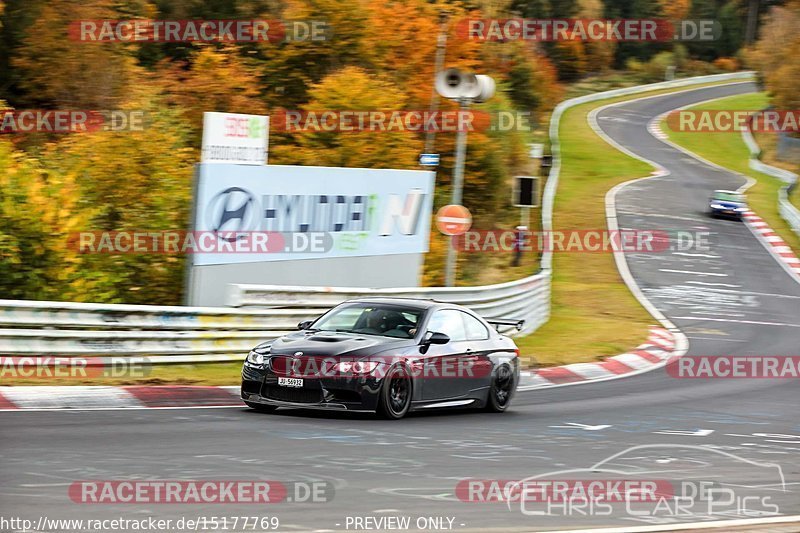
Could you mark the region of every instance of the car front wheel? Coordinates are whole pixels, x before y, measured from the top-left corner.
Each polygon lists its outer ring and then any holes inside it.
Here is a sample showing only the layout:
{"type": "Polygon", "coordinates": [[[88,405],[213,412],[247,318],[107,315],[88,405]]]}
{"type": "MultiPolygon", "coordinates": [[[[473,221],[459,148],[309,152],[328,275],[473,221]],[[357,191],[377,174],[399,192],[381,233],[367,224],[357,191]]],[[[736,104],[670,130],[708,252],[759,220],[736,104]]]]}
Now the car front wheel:
{"type": "Polygon", "coordinates": [[[412,383],[411,378],[406,368],[402,366],[396,365],[389,369],[385,377],[381,390],[378,409],[378,413],[384,418],[393,419],[399,419],[405,416],[410,409],[412,396],[412,383]]]}

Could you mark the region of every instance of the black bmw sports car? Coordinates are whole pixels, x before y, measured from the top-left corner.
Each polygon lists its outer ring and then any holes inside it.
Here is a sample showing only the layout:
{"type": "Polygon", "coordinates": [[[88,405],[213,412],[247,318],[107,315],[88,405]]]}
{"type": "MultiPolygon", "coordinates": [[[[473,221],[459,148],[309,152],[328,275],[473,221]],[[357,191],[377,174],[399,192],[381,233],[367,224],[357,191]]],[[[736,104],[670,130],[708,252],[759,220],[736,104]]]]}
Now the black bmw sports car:
{"type": "Polygon", "coordinates": [[[253,409],[269,412],[281,407],[377,412],[386,418],[399,419],[411,411],[441,408],[473,407],[501,413],[507,409],[514,395],[519,378],[518,350],[514,341],[491,328],[502,325],[522,327],[522,321],[504,320],[485,320],[462,306],[426,300],[381,298],[353,300],[340,304],[315,320],[299,323],[299,331],[258,345],[249,353],[243,366],[241,396],[245,403],[253,409]]]}

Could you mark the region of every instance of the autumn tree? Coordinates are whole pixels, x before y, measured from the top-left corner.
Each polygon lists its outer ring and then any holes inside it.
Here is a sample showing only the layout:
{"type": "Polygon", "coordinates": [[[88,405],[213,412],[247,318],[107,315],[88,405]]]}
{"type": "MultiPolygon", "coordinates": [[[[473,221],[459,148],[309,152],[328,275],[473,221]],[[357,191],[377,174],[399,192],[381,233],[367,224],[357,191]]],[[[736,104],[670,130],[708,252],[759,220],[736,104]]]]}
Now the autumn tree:
{"type": "Polygon", "coordinates": [[[249,114],[265,114],[267,110],[266,105],[261,96],[258,67],[253,60],[241,56],[235,46],[202,45],[197,47],[190,59],[184,62],[164,60],[157,69],[155,78],[165,94],[167,103],[177,105],[193,128],[193,141],[199,143],[203,112],[208,111],[244,113],[249,114]]]}
{"type": "Polygon", "coordinates": [[[666,19],[673,21],[678,21],[686,18],[692,5],[692,0],[659,0],[660,8],[666,19]]]}
{"type": "Polygon", "coordinates": [[[800,38],[796,30],[800,21],[800,2],[794,1],[783,7],[774,7],[769,13],[760,31],[761,35],[754,49],[749,55],[749,63],[757,68],[770,95],[773,104],[780,109],[797,109],[800,105],[800,93],[796,90],[800,79],[800,58],[796,52],[800,47],[800,38]]]}
{"type": "Polygon", "coordinates": [[[11,51],[11,65],[14,69],[18,85],[22,93],[15,104],[82,109],[112,109],[120,104],[128,87],[136,83],[142,72],[137,66],[134,55],[136,45],[116,43],[88,42],[79,40],[69,33],[70,23],[84,19],[114,19],[120,17],[113,0],[99,0],[90,4],[81,3],[74,0],[52,0],[41,5],[18,48],[11,51]]]}
{"type": "Polygon", "coordinates": [[[319,83],[329,74],[351,65],[366,67],[365,57],[367,52],[364,40],[370,29],[367,23],[367,12],[362,2],[334,0],[286,0],[277,14],[282,21],[322,21],[329,30],[321,39],[283,40],[279,42],[263,42],[258,44],[256,57],[259,63],[262,88],[269,105],[294,108],[309,100],[308,90],[312,85],[319,83]]]}
{"type": "MultiPolygon", "coordinates": [[[[363,131],[341,132],[314,131],[312,126],[311,131],[295,133],[294,143],[278,141],[272,149],[273,162],[312,165],[375,168],[415,168],[417,157],[423,147],[420,137],[411,131],[363,131]]],[[[321,80],[319,84],[312,85],[309,91],[310,101],[302,106],[302,110],[315,116],[326,110],[349,111],[407,111],[407,96],[394,84],[357,67],[347,67],[321,80]]],[[[278,131],[282,129],[278,123],[272,127],[278,131]]]]}

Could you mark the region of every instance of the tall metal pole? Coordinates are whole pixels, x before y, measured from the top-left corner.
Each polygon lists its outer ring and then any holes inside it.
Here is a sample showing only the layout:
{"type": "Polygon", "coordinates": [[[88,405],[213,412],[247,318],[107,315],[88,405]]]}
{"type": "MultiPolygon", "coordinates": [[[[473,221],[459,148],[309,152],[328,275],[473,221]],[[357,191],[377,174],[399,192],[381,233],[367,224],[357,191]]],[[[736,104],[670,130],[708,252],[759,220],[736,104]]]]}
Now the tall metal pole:
{"type": "Polygon", "coordinates": [[[530,223],[530,207],[522,207],[520,213],[520,225],[524,226],[529,229],[530,223]]]}
{"type": "Polygon", "coordinates": [[[749,45],[755,42],[757,34],[759,5],[760,1],[758,0],[749,0],[748,5],[748,12],[746,24],[745,44],[749,45]]]}
{"type": "MultiPolygon", "coordinates": [[[[462,202],[462,195],[464,176],[464,169],[466,154],[467,133],[466,129],[459,128],[456,140],[456,157],[453,176],[451,204],[459,206],[462,202]]],[[[446,268],[445,285],[451,287],[455,285],[456,266],[457,258],[457,251],[454,245],[454,237],[451,235],[448,250],[446,268]]],[[[469,107],[469,99],[459,99],[460,109],[460,113],[466,112],[469,107]]]]}
{"type": "MultiPolygon", "coordinates": [[[[430,112],[432,116],[438,109],[438,104],[439,96],[435,88],[435,80],[438,73],[442,70],[445,58],[447,38],[447,26],[449,15],[448,10],[442,9],[439,14],[440,29],[437,41],[437,48],[435,57],[434,80],[434,87],[432,91],[430,106],[430,112]]],[[[425,148],[424,153],[433,153],[436,133],[433,127],[426,134],[425,148]]]]}

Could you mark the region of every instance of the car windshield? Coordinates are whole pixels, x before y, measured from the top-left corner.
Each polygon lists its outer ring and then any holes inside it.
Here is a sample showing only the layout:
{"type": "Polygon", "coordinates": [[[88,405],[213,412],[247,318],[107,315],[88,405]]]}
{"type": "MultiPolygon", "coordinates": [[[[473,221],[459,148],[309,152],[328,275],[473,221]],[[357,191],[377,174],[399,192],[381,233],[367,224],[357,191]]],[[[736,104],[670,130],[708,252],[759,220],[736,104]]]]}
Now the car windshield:
{"type": "Polygon", "coordinates": [[[399,338],[413,338],[416,332],[416,327],[424,310],[415,308],[364,303],[365,304],[351,304],[338,307],[329,312],[312,325],[311,329],[328,331],[347,332],[399,338]]]}
{"type": "Polygon", "coordinates": [[[736,193],[730,192],[715,192],[712,198],[713,200],[731,202],[735,202],[740,203],[744,202],[744,197],[736,193]]]}

